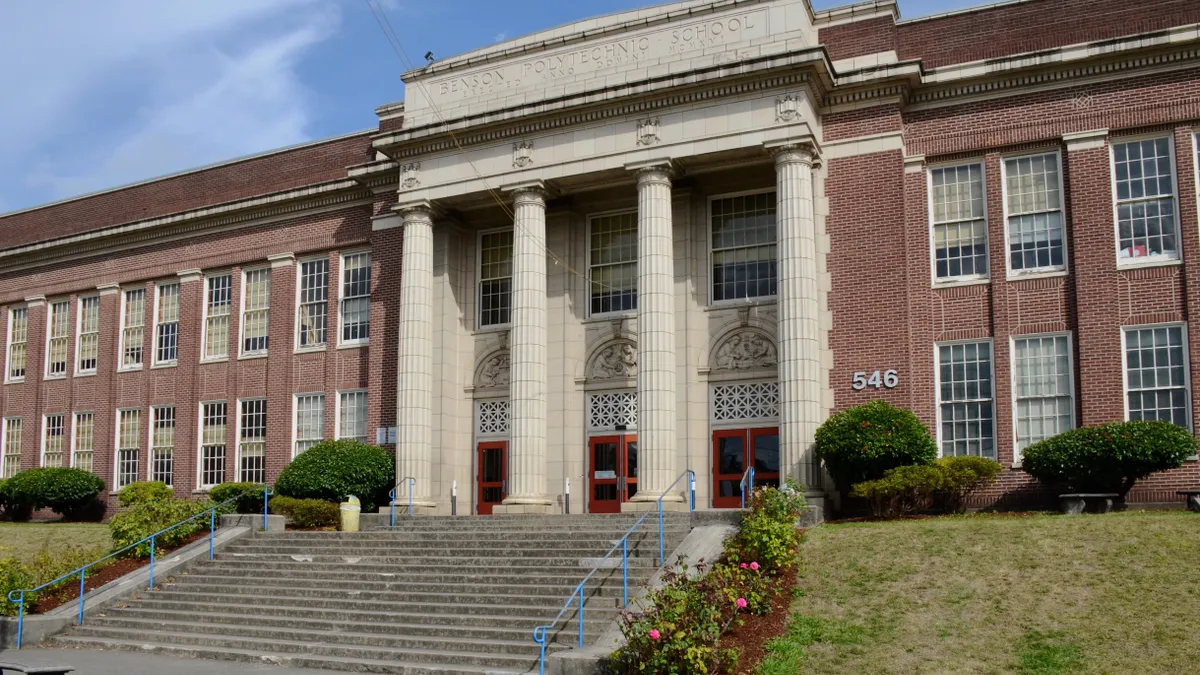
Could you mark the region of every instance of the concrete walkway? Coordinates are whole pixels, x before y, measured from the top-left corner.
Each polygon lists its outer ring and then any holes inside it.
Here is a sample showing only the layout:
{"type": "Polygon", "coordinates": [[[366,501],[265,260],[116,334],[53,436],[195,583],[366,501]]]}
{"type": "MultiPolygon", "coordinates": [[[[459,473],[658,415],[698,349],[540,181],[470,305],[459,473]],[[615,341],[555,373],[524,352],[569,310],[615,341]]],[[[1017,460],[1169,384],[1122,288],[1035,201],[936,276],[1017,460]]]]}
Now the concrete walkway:
{"type": "Polygon", "coordinates": [[[328,675],[334,671],[293,668],[284,668],[267,664],[256,664],[198,659],[180,659],[147,653],[53,648],[27,648],[19,650],[0,650],[0,662],[11,661],[27,665],[66,665],[75,668],[72,675],[136,675],[156,673],[168,673],[172,675],[328,675]]]}

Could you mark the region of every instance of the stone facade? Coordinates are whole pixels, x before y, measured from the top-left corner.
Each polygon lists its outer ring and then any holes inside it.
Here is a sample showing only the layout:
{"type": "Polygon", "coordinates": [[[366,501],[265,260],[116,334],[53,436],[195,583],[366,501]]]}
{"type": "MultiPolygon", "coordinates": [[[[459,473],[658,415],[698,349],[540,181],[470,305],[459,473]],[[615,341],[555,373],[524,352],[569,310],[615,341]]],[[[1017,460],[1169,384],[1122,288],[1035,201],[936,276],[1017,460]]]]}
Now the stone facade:
{"type": "MultiPolygon", "coordinates": [[[[579,512],[681,506],[691,470],[700,508],[736,506],[742,470],[753,463],[763,483],[793,477],[820,503],[826,486],[811,453],[813,433],[830,412],[880,397],[916,411],[948,452],[988,453],[1009,467],[986,503],[1038,499],[1038,487],[1019,469],[1019,447],[1049,430],[1157,414],[1196,428],[1194,310],[1200,311],[1196,128],[1200,122],[1200,9],[1185,1],[1092,0],[1058,24],[1062,2],[1027,0],[904,22],[886,0],[814,12],[805,0],[684,1],[582,21],[436,62],[405,75],[406,101],[379,107],[380,128],[0,217],[0,334],[6,336],[0,471],[39,466],[63,448],[65,463],[86,463],[112,486],[170,468],[177,493],[205,491],[222,465],[225,480],[272,478],[312,439],[353,436],[395,447],[398,475],[424,513],[448,513],[456,493],[459,511],[552,512],[579,512]],[[1123,365],[1135,340],[1146,340],[1166,379],[1152,387],[1123,365]],[[1155,179],[1130,192],[1130,152],[1155,179]],[[100,305],[94,332],[81,319],[93,296],[100,305]],[[14,350],[26,352],[24,375],[16,377],[14,350]],[[48,365],[68,353],[65,375],[48,365]],[[262,329],[270,346],[246,342],[262,329]],[[62,414],[63,436],[46,433],[62,414]],[[82,359],[96,344],[95,369],[82,359]],[[1031,377],[1035,364],[1055,377],[1031,377]]],[[[1140,483],[1134,499],[1163,502],[1200,480],[1200,469],[1191,464],[1140,483]]]]}

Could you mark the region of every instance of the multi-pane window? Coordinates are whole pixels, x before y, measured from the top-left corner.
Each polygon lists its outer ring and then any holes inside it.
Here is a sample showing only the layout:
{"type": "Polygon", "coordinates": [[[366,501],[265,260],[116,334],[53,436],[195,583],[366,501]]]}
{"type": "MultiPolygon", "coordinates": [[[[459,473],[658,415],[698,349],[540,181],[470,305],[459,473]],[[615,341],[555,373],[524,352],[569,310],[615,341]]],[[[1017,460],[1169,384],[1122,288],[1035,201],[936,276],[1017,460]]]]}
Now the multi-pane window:
{"type": "Polygon", "coordinates": [[[1147,328],[1131,328],[1125,330],[1126,390],[1129,420],[1160,420],[1169,421],[1186,428],[1191,428],[1189,412],[1189,389],[1183,326],[1177,325],[1147,328]]]}
{"type": "Polygon", "coordinates": [[[121,346],[121,368],[140,368],[143,364],[144,336],[146,298],[146,289],[132,289],[124,292],[123,297],[121,346]]]}
{"type": "Polygon", "coordinates": [[[100,296],[92,296],[91,297],[81,298],[79,302],[79,330],[77,344],[77,373],[96,373],[97,367],[99,346],[98,342],[99,336],[100,296]]]}
{"type": "Polygon", "coordinates": [[[371,262],[370,253],[365,252],[342,256],[341,267],[342,281],[340,306],[341,324],[341,344],[361,344],[369,341],[370,311],[371,262]]]}
{"type": "Polygon", "coordinates": [[[155,341],[155,364],[172,364],[177,362],[178,356],[179,304],[179,292],[180,288],[178,283],[162,284],[157,287],[157,299],[155,341]]]}
{"type": "Polygon", "coordinates": [[[1071,361],[1069,341],[1066,335],[1017,338],[1013,340],[1014,383],[1016,406],[1016,445],[1018,452],[1033,444],[1074,428],[1074,409],[1071,380],[1071,361]]]}
{"type": "Polygon", "coordinates": [[[1005,160],[1007,216],[1010,270],[1014,272],[1056,270],[1064,268],[1064,234],[1059,156],[1056,152],[1005,160]]]}
{"type": "Polygon", "coordinates": [[[94,413],[75,413],[74,418],[74,431],[72,445],[72,452],[71,467],[90,472],[93,468],[94,442],[94,413]]]}
{"type": "Polygon", "coordinates": [[[269,312],[271,279],[271,269],[259,269],[245,272],[243,289],[244,299],[242,322],[242,334],[243,338],[242,353],[247,355],[264,354],[268,351],[269,312]]]}
{"type": "Polygon", "coordinates": [[[776,196],[774,192],[763,193],[711,200],[712,264],[712,300],[717,301],[772,296],[776,295],[778,274],[777,245],[776,196]]]}
{"type": "Polygon", "coordinates": [[[302,349],[323,347],[326,343],[328,286],[328,259],[302,260],[300,266],[298,314],[298,329],[297,346],[302,349]]]}
{"type": "Polygon", "coordinates": [[[63,462],[65,429],[64,428],[64,416],[60,414],[51,414],[44,417],[41,467],[63,467],[63,462]]]}
{"type": "Polygon", "coordinates": [[[636,310],[637,304],[637,213],[626,213],[593,218],[590,224],[589,273],[591,314],[598,314],[636,310]]]}
{"type": "Polygon", "coordinates": [[[169,486],[173,485],[173,457],[175,442],[175,434],[176,408],[172,406],[156,406],[151,409],[152,420],[150,458],[150,480],[155,481],[161,481],[169,486]]]}
{"type": "Polygon", "coordinates": [[[26,352],[28,332],[28,308],[21,307],[10,311],[8,330],[8,339],[6,377],[9,381],[24,381],[26,368],[26,352]]]}
{"type": "Polygon", "coordinates": [[[123,487],[138,480],[141,429],[140,422],[140,409],[123,409],[118,411],[117,454],[116,468],[117,488],[123,487]]]}
{"type": "Polygon", "coordinates": [[[69,312],[70,305],[68,301],[50,303],[46,374],[48,378],[65,376],[67,371],[68,357],[69,312]]]}
{"type": "Polygon", "coordinates": [[[988,342],[938,345],[938,369],[940,428],[940,439],[943,456],[958,456],[969,455],[995,458],[992,345],[988,342]]]}
{"type": "Polygon", "coordinates": [[[239,448],[239,481],[244,482],[261,483],[265,482],[266,409],[267,405],[266,399],[249,399],[240,401],[239,448]]]}
{"type": "Polygon", "coordinates": [[[0,449],[0,479],[10,478],[20,472],[22,433],[22,418],[3,418],[3,434],[0,438],[2,445],[0,449]]]}
{"type": "Polygon", "coordinates": [[[324,394],[304,394],[295,396],[295,441],[294,456],[298,455],[322,441],[324,437],[324,394]]]}
{"type": "Polygon", "coordinates": [[[351,392],[341,392],[339,400],[338,439],[349,439],[367,442],[367,391],[353,391],[351,392]]]}
{"type": "Polygon", "coordinates": [[[506,325],[510,322],[512,302],[513,244],[513,231],[504,231],[483,233],[480,237],[479,274],[479,327],[506,325]]]}
{"type": "Polygon", "coordinates": [[[957,166],[932,169],[930,173],[933,239],[936,280],[985,277],[988,273],[987,246],[983,166],[976,163],[957,166]]]}
{"type": "Polygon", "coordinates": [[[211,486],[225,482],[226,429],[227,421],[227,402],[209,402],[201,405],[201,477],[201,486],[211,486]]]}
{"type": "Polygon", "coordinates": [[[228,274],[206,277],[204,359],[224,358],[228,356],[230,320],[232,300],[232,276],[228,274]]]}
{"type": "Polygon", "coordinates": [[[1148,257],[1174,259],[1179,257],[1179,249],[1171,141],[1169,137],[1112,144],[1112,148],[1117,224],[1118,228],[1118,258],[1123,261],[1148,257]]]}

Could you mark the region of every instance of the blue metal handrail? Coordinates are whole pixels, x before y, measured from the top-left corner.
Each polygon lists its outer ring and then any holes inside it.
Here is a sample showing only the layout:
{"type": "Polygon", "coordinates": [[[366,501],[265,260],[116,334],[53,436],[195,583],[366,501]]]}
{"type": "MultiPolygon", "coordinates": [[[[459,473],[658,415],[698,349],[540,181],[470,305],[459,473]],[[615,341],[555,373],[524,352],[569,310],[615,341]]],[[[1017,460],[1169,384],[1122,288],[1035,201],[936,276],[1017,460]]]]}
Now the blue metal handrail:
{"type": "MultiPolygon", "coordinates": [[[[623,597],[623,607],[628,607],[628,540],[651,512],[647,510],[608,551],[596,564],[576,587],[556,617],[548,624],[536,627],[533,633],[533,640],[540,646],[539,667],[539,675],[545,675],[545,658],[547,631],[554,627],[565,614],[578,596],[579,602],[578,627],[578,646],[582,649],[584,638],[584,589],[587,582],[613,554],[619,545],[622,551],[623,597]]],[[[684,476],[689,476],[689,512],[694,511],[695,499],[695,471],[685,470],[657,499],[659,527],[659,566],[664,565],[663,500],[684,476]]]]}
{"type": "MultiPolygon", "coordinates": [[[[409,500],[408,509],[408,515],[411,519],[413,515],[413,490],[416,484],[416,479],[412,477],[405,477],[400,481],[408,481],[408,496],[409,500]]],[[[395,494],[399,484],[399,480],[389,493],[390,501],[390,526],[395,527],[395,494]]]]}
{"type": "Polygon", "coordinates": [[[747,491],[753,492],[754,484],[755,471],[754,467],[749,467],[743,475],[739,485],[741,493],[741,508],[745,508],[746,495],[747,491]]]}
{"type": "MultiPolygon", "coordinates": [[[[132,544],[104,556],[81,567],[32,589],[16,590],[10,591],[6,597],[9,602],[17,603],[19,608],[16,641],[16,648],[21,649],[25,595],[33,593],[78,574],[80,578],[79,605],[76,625],[82,625],[84,616],[86,571],[89,568],[148,542],[150,543],[149,575],[148,590],[154,591],[154,568],[156,556],[155,539],[161,535],[207,514],[209,518],[209,560],[214,560],[216,512],[221,508],[241,498],[241,494],[213,506],[193,516],[178,522],[132,544]]],[[[273,492],[271,486],[263,486],[263,531],[267,530],[268,498],[273,492]]]]}

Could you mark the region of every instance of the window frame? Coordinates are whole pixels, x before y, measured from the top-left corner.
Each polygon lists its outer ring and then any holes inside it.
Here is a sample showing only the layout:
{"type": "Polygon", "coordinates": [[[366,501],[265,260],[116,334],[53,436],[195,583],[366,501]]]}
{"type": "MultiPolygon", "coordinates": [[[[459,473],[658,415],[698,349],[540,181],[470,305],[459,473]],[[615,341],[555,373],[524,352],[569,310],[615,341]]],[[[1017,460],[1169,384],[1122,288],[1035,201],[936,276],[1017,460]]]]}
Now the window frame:
{"type": "Polygon", "coordinates": [[[118,340],[118,357],[117,372],[133,372],[142,370],[145,365],[146,312],[147,306],[145,295],[147,290],[144,286],[120,288],[120,316],[118,340]],[[137,365],[126,365],[124,357],[127,344],[126,339],[126,332],[131,328],[127,323],[127,294],[142,291],[142,321],[141,325],[142,333],[141,356],[137,365]]]}
{"type": "Polygon", "coordinates": [[[6,416],[0,419],[0,481],[8,478],[21,471],[22,447],[24,440],[23,418],[19,416],[6,416]],[[11,452],[8,443],[9,431],[13,421],[17,421],[20,427],[19,433],[20,435],[16,453],[11,452]],[[15,471],[9,474],[7,463],[10,457],[16,457],[15,471]]]}
{"type": "Polygon", "coordinates": [[[227,399],[218,399],[216,400],[200,400],[197,405],[197,443],[196,484],[199,491],[206,492],[216,486],[228,481],[229,412],[227,399]],[[225,407],[224,436],[222,440],[223,451],[222,462],[222,482],[209,484],[203,482],[205,472],[203,454],[205,445],[204,441],[205,421],[204,409],[206,405],[215,405],[222,403],[225,407]]]}
{"type": "Polygon", "coordinates": [[[76,300],[76,306],[74,370],[74,377],[97,375],[98,371],[98,366],[100,355],[99,337],[100,333],[100,319],[102,315],[101,297],[98,293],[78,296],[76,300]],[[96,365],[89,369],[82,369],[82,353],[83,339],[85,335],[96,335],[96,365]],[[97,314],[95,331],[85,333],[83,329],[84,319],[84,301],[95,300],[97,314]]]}
{"type": "Polygon", "coordinates": [[[202,278],[202,309],[200,339],[200,363],[214,363],[223,362],[229,360],[228,327],[223,355],[209,357],[207,348],[208,344],[209,318],[215,318],[210,316],[209,298],[210,292],[209,286],[210,280],[229,276],[229,312],[224,316],[230,325],[233,318],[233,297],[232,270],[221,270],[205,273],[202,278]]]}
{"type": "MultiPolygon", "coordinates": [[[[294,316],[295,324],[293,332],[294,342],[293,349],[294,353],[304,353],[325,351],[329,343],[329,319],[328,304],[331,296],[330,291],[330,275],[332,266],[328,256],[311,256],[300,258],[296,261],[295,306],[294,316]],[[326,281],[325,304],[325,339],[320,345],[302,346],[301,341],[302,328],[301,315],[302,308],[307,304],[315,304],[302,302],[304,271],[304,265],[324,260],[326,267],[325,273],[326,281]]],[[[341,338],[341,302],[339,293],[338,300],[338,337],[341,338]]],[[[339,282],[341,277],[341,268],[339,264],[339,282]]]]}
{"type": "Polygon", "coordinates": [[[1177,157],[1174,134],[1169,131],[1123,136],[1111,136],[1107,137],[1113,224],[1113,252],[1118,269],[1160,266],[1179,265],[1183,264],[1184,253],[1183,249],[1184,227],[1181,210],[1177,157]],[[1117,145],[1167,138],[1172,178],[1172,195],[1176,226],[1177,254],[1174,258],[1161,255],[1122,259],[1120,255],[1120,229],[1119,212],[1120,202],[1117,195],[1116,165],[1115,150],[1117,145]]]}
{"type": "Polygon", "coordinates": [[[154,298],[153,307],[151,368],[166,368],[178,366],[179,356],[180,322],[178,316],[175,322],[176,327],[175,338],[175,360],[159,361],[159,329],[162,324],[159,319],[159,310],[163,287],[173,286],[177,288],[176,296],[178,305],[177,311],[182,314],[182,284],[176,280],[158,282],[154,283],[154,298]]]}
{"type": "Polygon", "coordinates": [[[363,422],[366,426],[365,430],[365,442],[370,442],[369,415],[369,392],[367,388],[338,389],[336,393],[337,396],[334,425],[334,440],[343,440],[350,437],[344,437],[342,434],[341,421],[343,405],[343,396],[347,394],[356,394],[361,393],[366,396],[365,401],[366,409],[368,413],[368,418],[363,422]]]}
{"type": "Polygon", "coordinates": [[[268,356],[271,319],[271,286],[273,279],[272,267],[268,265],[263,266],[258,265],[242,269],[240,273],[241,277],[240,300],[238,315],[238,347],[237,352],[239,360],[246,359],[264,358],[268,356]],[[267,346],[261,350],[247,351],[245,347],[245,333],[247,325],[246,308],[246,302],[248,295],[248,275],[257,273],[267,271],[267,302],[265,310],[259,309],[249,311],[266,311],[266,338],[267,346]]]}
{"type": "Polygon", "coordinates": [[[151,404],[149,408],[147,431],[147,445],[146,480],[151,481],[160,480],[155,477],[156,450],[155,439],[155,432],[159,418],[159,411],[165,409],[172,409],[172,438],[169,480],[162,481],[169,487],[174,487],[174,456],[178,442],[178,438],[176,434],[178,430],[178,406],[174,404],[167,404],[157,405],[151,404]]]}
{"type": "Polygon", "coordinates": [[[476,233],[476,241],[474,277],[475,328],[477,332],[496,331],[510,329],[513,325],[512,321],[513,305],[512,301],[513,293],[512,284],[515,277],[515,264],[516,260],[515,241],[515,224],[511,226],[481,230],[476,233]],[[482,321],[483,304],[482,299],[482,287],[483,279],[482,275],[483,239],[485,235],[493,234],[511,231],[513,235],[513,250],[512,265],[514,274],[510,274],[510,287],[509,322],[484,325],[482,321]]]}
{"type": "Polygon", "coordinates": [[[138,426],[137,432],[133,436],[137,442],[135,463],[132,482],[139,481],[142,464],[141,459],[140,444],[143,418],[141,407],[118,407],[115,411],[113,458],[113,492],[118,492],[130,483],[121,484],[122,466],[121,453],[128,448],[122,447],[122,414],[128,412],[135,412],[138,426]]]}
{"type": "MultiPolygon", "coordinates": [[[[1066,337],[1068,358],[1068,377],[1069,395],[1071,399],[1071,429],[1077,428],[1079,423],[1077,410],[1078,396],[1075,374],[1076,360],[1074,350],[1073,335],[1072,331],[1055,331],[1042,333],[1014,334],[1009,336],[1009,377],[1011,393],[1011,408],[1013,456],[1012,467],[1017,468],[1021,466],[1023,457],[1018,441],[1018,422],[1017,365],[1015,344],[1017,340],[1056,337],[1066,337]]],[[[995,378],[995,356],[993,352],[993,381],[995,378]]],[[[1121,354],[1122,364],[1124,363],[1124,353],[1121,354]]]]}
{"type": "Polygon", "coordinates": [[[778,263],[779,259],[778,234],[779,230],[778,197],[778,185],[767,188],[756,189],[708,195],[705,205],[706,211],[705,216],[706,232],[704,244],[706,250],[707,262],[705,281],[707,289],[707,306],[715,307],[743,306],[748,305],[778,303],[779,293],[778,263]],[[751,297],[719,300],[714,300],[713,285],[713,271],[714,249],[712,240],[713,232],[712,203],[716,201],[737,197],[757,195],[776,192],[776,262],[777,266],[776,289],[776,294],[751,297]]]}
{"type": "MultiPolygon", "coordinates": [[[[1004,235],[1006,280],[1011,280],[1063,276],[1070,275],[1069,239],[1068,232],[1069,215],[1067,209],[1067,191],[1062,150],[1058,147],[1047,147],[1040,150],[1030,150],[1005,154],[1000,157],[1000,171],[1001,201],[1004,235]],[[1048,155],[1055,155],[1058,166],[1060,205],[1057,211],[1061,214],[1062,224],[1062,265],[1034,268],[1030,270],[1013,270],[1011,263],[1011,245],[1009,219],[1015,215],[1009,211],[1007,161],[1048,155]]],[[[986,174],[985,177],[985,217],[987,212],[986,197],[986,174]]],[[[1044,211],[1040,213],[1050,213],[1053,211],[1044,211]]]]}
{"type": "Polygon", "coordinates": [[[936,430],[935,439],[937,446],[939,458],[946,457],[943,449],[942,426],[942,407],[943,403],[941,399],[940,348],[946,346],[986,343],[990,344],[992,369],[990,399],[992,403],[992,433],[994,457],[989,458],[999,461],[998,424],[998,411],[996,393],[996,383],[997,375],[994,337],[939,341],[935,341],[933,347],[934,371],[935,418],[936,430]]]}
{"type": "Polygon", "coordinates": [[[29,362],[28,335],[29,307],[26,303],[20,306],[9,307],[6,325],[4,372],[4,383],[9,384],[22,383],[26,381],[29,362]],[[10,372],[12,357],[12,341],[14,318],[17,311],[24,311],[25,329],[25,340],[21,343],[25,348],[25,359],[24,374],[18,378],[10,378],[10,372]]]}
{"type": "Polygon", "coordinates": [[[1123,421],[1130,421],[1128,368],[1127,353],[1127,331],[1161,328],[1181,328],[1183,362],[1186,416],[1188,422],[1187,431],[1194,433],[1195,424],[1193,417],[1192,386],[1190,348],[1188,329],[1188,323],[1183,321],[1143,324],[1121,324],[1120,329],[1120,360],[1122,375],[1123,421]]]}
{"type": "MultiPolygon", "coordinates": [[[[372,292],[372,285],[375,281],[373,271],[374,257],[371,249],[355,249],[339,252],[338,263],[337,310],[337,348],[353,348],[370,345],[370,316],[372,292]],[[367,322],[367,337],[350,340],[343,340],[345,321],[344,303],[348,299],[344,292],[345,288],[346,258],[359,255],[367,255],[369,272],[368,293],[364,296],[353,296],[353,298],[366,298],[368,307],[367,322]]],[[[326,343],[328,345],[328,325],[326,343]]]]}
{"type": "Polygon", "coordinates": [[[928,164],[925,169],[928,243],[931,283],[933,288],[939,288],[990,283],[991,277],[992,252],[990,247],[991,225],[988,201],[988,179],[986,157],[974,156],[951,161],[928,164]],[[932,175],[935,170],[968,166],[977,164],[981,167],[983,192],[982,198],[983,212],[986,268],[987,272],[983,274],[964,275],[939,279],[937,275],[936,236],[936,226],[949,224],[935,222],[932,175]]]}
{"type": "MultiPolygon", "coordinates": [[[[60,449],[60,453],[64,453],[68,451],[69,443],[66,437],[68,432],[65,417],[67,413],[44,413],[42,416],[42,425],[40,436],[39,468],[46,468],[45,461],[49,428],[49,420],[52,416],[61,418],[60,428],[64,447],[60,449]]],[[[59,467],[63,466],[60,459],[59,467]]]]}
{"type": "MultiPolygon", "coordinates": [[[[635,271],[634,276],[635,287],[634,291],[636,304],[638,297],[640,282],[638,266],[640,253],[638,238],[637,221],[638,209],[618,209],[591,213],[586,216],[585,241],[585,268],[587,272],[586,276],[585,295],[586,318],[608,318],[635,317],[638,309],[602,312],[592,312],[592,272],[594,264],[592,258],[591,238],[593,231],[593,224],[595,220],[614,216],[633,215],[635,224],[634,232],[635,242],[635,255],[633,261],[635,271]]],[[[606,267],[629,264],[627,261],[620,263],[607,263],[602,266],[606,267]]]]}
{"type": "MultiPolygon", "coordinates": [[[[46,307],[44,369],[43,380],[57,380],[67,378],[71,372],[72,351],[70,346],[71,332],[71,311],[72,303],[69,297],[65,299],[47,300],[46,307]],[[67,340],[64,370],[61,374],[51,374],[51,349],[55,339],[67,340]],[[67,306],[67,317],[66,322],[67,330],[65,335],[56,339],[53,334],[54,308],[55,304],[67,306]]],[[[25,353],[28,361],[28,346],[25,353]]],[[[27,361],[26,372],[28,372],[28,363],[27,361]]]]}
{"type": "Polygon", "coordinates": [[[320,397],[322,401],[321,422],[321,437],[318,442],[326,440],[324,431],[326,423],[325,416],[326,409],[325,400],[327,399],[326,392],[321,391],[317,392],[305,392],[293,393],[292,398],[293,405],[292,408],[291,440],[292,452],[291,456],[293,460],[302,453],[296,451],[299,442],[312,440],[314,439],[303,439],[299,438],[299,402],[300,398],[315,397],[320,397]]]}
{"type": "Polygon", "coordinates": [[[92,425],[91,434],[92,448],[83,452],[91,452],[93,462],[90,471],[94,472],[95,444],[95,415],[94,411],[72,412],[72,421],[69,453],[70,452],[69,468],[78,468],[75,454],[82,451],[78,448],[80,422],[81,417],[90,416],[92,425]]]}
{"type": "Polygon", "coordinates": [[[245,413],[245,404],[261,402],[263,419],[262,440],[263,451],[261,455],[263,479],[262,483],[266,483],[267,431],[267,397],[263,396],[241,397],[237,399],[237,415],[235,435],[236,440],[235,461],[237,482],[261,482],[244,480],[245,476],[242,465],[243,455],[243,420],[245,413]]]}

